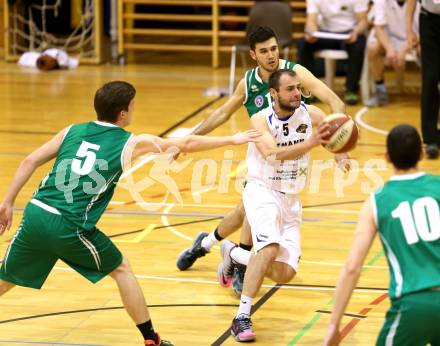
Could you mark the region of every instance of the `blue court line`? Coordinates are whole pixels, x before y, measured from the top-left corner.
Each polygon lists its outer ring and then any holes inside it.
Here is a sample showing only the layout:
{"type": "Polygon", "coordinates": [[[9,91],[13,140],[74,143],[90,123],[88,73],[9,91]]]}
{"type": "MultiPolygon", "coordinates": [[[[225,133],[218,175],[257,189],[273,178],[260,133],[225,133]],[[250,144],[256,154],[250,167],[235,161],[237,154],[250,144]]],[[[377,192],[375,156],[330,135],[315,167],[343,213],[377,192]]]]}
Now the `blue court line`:
{"type": "Polygon", "coordinates": [[[74,344],[70,343],[54,342],[44,342],[30,341],[10,340],[0,340],[0,343],[8,343],[25,344],[29,344],[48,345],[54,345],[73,346],[104,346],[106,345],[92,344],[74,344]]]}

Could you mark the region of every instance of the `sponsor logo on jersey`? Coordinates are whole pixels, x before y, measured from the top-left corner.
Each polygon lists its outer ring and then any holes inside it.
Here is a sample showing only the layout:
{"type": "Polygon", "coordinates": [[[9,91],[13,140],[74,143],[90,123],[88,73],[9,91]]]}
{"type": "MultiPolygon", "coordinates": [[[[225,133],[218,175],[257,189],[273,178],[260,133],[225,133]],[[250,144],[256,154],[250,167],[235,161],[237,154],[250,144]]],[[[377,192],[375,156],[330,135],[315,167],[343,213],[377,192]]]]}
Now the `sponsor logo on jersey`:
{"type": "Polygon", "coordinates": [[[306,124],[301,124],[301,126],[300,124],[296,130],[297,133],[306,133],[306,131],[308,127],[308,125],[306,124]]]}
{"type": "Polygon", "coordinates": [[[255,98],[255,104],[258,108],[262,107],[264,103],[264,99],[263,96],[259,95],[255,98]]]}
{"type": "Polygon", "coordinates": [[[258,90],[258,86],[253,84],[252,86],[251,84],[251,91],[254,92],[258,92],[259,88],[258,90]]]}
{"type": "Polygon", "coordinates": [[[305,139],[297,139],[299,140],[295,140],[291,141],[291,140],[284,142],[277,143],[277,146],[280,147],[291,146],[298,143],[303,142],[304,142],[305,139]]]}

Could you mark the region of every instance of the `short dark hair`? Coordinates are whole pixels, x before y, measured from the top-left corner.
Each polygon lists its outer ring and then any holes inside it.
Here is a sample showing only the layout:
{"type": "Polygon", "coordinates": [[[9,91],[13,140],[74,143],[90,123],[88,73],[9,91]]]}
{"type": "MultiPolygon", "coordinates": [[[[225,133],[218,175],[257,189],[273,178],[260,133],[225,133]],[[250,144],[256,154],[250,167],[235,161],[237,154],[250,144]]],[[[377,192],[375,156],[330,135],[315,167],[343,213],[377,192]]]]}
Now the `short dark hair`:
{"type": "Polygon", "coordinates": [[[286,74],[292,77],[296,77],[297,76],[296,72],[290,69],[279,69],[271,74],[269,78],[269,87],[274,89],[279,92],[280,80],[282,76],[282,75],[286,74]]]}
{"type": "Polygon", "coordinates": [[[406,124],[402,124],[394,127],[389,133],[387,137],[387,153],[393,165],[398,169],[409,169],[415,167],[420,159],[420,155],[422,150],[422,143],[421,138],[417,130],[413,126],[406,124]]]}
{"type": "Polygon", "coordinates": [[[127,111],[131,100],[135,97],[136,91],[132,84],[122,81],[113,81],[105,84],[96,91],[94,99],[94,107],[97,114],[98,120],[109,121],[107,122],[115,123],[121,111],[127,111]]]}
{"type": "Polygon", "coordinates": [[[258,26],[250,31],[248,35],[248,42],[251,50],[255,50],[256,44],[259,43],[264,42],[268,40],[273,37],[278,41],[277,37],[275,33],[270,27],[262,26],[258,26]]]}

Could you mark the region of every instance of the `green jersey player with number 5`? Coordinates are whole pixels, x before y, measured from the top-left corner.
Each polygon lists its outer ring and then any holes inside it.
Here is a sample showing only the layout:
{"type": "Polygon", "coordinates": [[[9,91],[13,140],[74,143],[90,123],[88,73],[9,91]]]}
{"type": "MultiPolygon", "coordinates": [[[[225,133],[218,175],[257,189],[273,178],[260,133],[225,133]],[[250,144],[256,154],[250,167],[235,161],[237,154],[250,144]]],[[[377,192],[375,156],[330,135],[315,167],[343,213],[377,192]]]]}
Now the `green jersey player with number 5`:
{"type": "Polygon", "coordinates": [[[395,173],[385,185],[371,196],[363,205],[350,253],[337,285],[333,312],[324,344],[328,346],[338,345],[341,340],[339,327],[342,316],[359,276],[362,264],[376,234],[379,234],[389,266],[390,276],[389,296],[391,300],[391,307],[387,313],[385,322],[378,337],[376,345],[399,346],[420,346],[430,344],[434,346],[440,346],[440,177],[423,173],[418,170],[417,165],[422,156],[422,145],[420,137],[416,129],[409,125],[398,125],[391,130],[387,138],[387,160],[393,164],[395,173]]]}
{"type": "Polygon", "coordinates": [[[144,345],[173,346],[168,342],[160,339],[159,335],[154,331],[142,291],[127,261],[109,238],[95,226],[111,199],[117,182],[126,166],[134,159],[146,154],[165,152],[171,148],[186,152],[202,151],[228,145],[242,144],[258,140],[259,132],[254,130],[225,137],[188,136],[177,139],[165,139],[150,135],[135,136],[123,129],[131,123],[134,106],[135,89],[130,83],[116,81],[105,84],[95,93],[94,106],[99,120],[68,127],[59,132],[55,137],[24,159],[17,171],[3,201],[0,205],[0,235],[11,227],[14,201],[20,190],[38,167],[55,158],[55,164],[25,209],[22,221],[8,248],[0,269],[0,296],[16,285],[40,289],[59,258],[88,280],[94,283],[108,275],[116,281],[126,310],[137,326],[144,339],[144,345]]]}

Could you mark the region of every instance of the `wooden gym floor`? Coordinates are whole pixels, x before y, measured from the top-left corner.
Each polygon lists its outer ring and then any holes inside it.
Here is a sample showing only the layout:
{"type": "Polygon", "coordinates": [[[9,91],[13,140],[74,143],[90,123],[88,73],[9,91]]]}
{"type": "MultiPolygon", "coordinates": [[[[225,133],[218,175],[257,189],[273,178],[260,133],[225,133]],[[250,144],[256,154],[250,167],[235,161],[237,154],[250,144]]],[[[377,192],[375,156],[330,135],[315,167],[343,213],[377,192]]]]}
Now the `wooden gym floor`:
{"type": "MultiPolygon", "coordinates": [[[[240,200],[239,186],[245,172],[241,163],[245,156],[245,146],[181,156],[171,177],[176,181],[182,204],[172,194],[164,201],[165,189],[160,182],[149,180],[150,186],[141,192],[142,200],[133,198],[123,187],[117,189],[113,201],[99,223],[100,229],[110,236],[129,259],[144,291],[156,329],[176,345],[236,345],[227,332],[239,302],[230,289],[222,289],[216,282],[216,269],[220,259],[218,246],[191,269],[181,273],[175,266],[176,257],[201,230],[212,231],[225,213],[233,208],[240,200]],[[203,159],[207,159],[203,177],[197,175],[203,159]],[[219,193],[219,184],[226,181],[227,193],[219,193]],[[229,170],[224,158],[233,161],[229,170]]],[[[168,134],[195,126],[212,110],[222,104],[226,97],[202,96],[205,89],[213,87],[226,88],[229,70],[181,65],[80,66],[78,70],[40,73],[0,62],[0,95],[2,114],[0,129],[0,196],[4,194],[19,163],[29,152],[49,139],[60,129],[72,123],[94,120],[93,97],[96,88],[110,80],[127,80],[137,87],[134,119],[129,129],[135,133],[168,134]],[[186,115],[189,119],[176,126],[186,115]]],[[[276,287],[268,280],[255,300],[256,310],[253,319],[258,345],[321,345],[328,321],[335,281],[348,252],[360,205],[372,188],[391,175],[392,171],[383,161],[385,133],[395,124],[405,122],[419,126],[419,94],[410,93],[399,97],[394,95],[389,106],[377,109],[367,109],[360,106],[348,107],[348,114],[357,117],[361,130],[359,145],[352,153],[358,164],[351,174],[344,177],[345,187],[337,183],[338,172],[328,168],[302,195],[304,209],[302,232],[302,252],[300,272],[290,285],[276,287]]],[[[123,309],[115,283],[109,277],[94,286],[61,263],[57,263],[41,292],[17,287],[0,299],[0,345],[140,345],[142,341],[136,329],[123,309]]],[[[377,240],[367,258],[361,279],[342,323],[345,328],[344,345],[372,345],[381,326],[388,303],[386,292],[388,281],[387,264],[377,240]]],[[[20,221],[22,210],[51,165],[47,165],[37,171],[19,195],[15,207],[13,228],[1,238],[0,252],[2,257],[20,221]]],[[[226,135],[250,127],[244,107],[227,123],[215,131],[215,135],[226,135]]],[[[151,164],[147,163],[129,175],[137,182],[147,177],[151,164]]],[[[421,168],[427,172],[440,173],[439,160],[421,162],[421,168]]],[[[331,160],[331,155],[321,148],[313,151],[312,160],[331,160]]],[[[314,161],[312,172],[319,171],[319,162],[314,161]]],[[[412,79],[418,80],[417,72],[413,72],[412,79]]],[[[231,238],[238,241],[238,233],[231,238]]]]}

